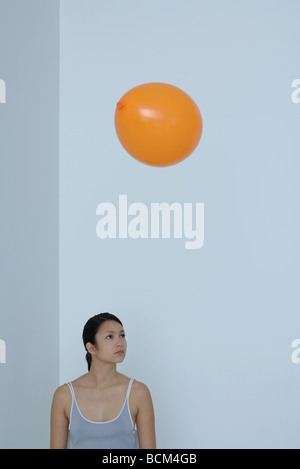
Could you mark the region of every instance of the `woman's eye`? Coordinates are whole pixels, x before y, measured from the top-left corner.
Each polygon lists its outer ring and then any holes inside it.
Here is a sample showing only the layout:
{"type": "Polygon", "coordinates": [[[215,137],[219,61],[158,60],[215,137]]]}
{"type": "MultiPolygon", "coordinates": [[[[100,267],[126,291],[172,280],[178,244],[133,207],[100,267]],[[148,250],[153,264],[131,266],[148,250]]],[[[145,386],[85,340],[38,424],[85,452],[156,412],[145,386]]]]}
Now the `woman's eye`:
{"type": "MultiPolygon", "coordinates": [[[[126,334],[121,334],[121,337],[124,338],[126,337],[126,334]]],[[[106,337],[108,339],[113,337],[114,336],[110,335],[106,337]]]]}

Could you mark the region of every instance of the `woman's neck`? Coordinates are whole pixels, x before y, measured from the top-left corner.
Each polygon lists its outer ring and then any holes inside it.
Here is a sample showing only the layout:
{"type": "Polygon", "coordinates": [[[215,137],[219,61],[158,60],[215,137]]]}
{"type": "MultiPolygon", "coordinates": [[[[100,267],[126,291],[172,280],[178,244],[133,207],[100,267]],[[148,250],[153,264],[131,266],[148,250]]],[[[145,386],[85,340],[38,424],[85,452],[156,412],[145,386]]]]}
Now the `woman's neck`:
{"type": "Polygon", "coordinates": [[[115,384],[117,382],[119,373],[117,372],[115,364],[109,364],[105,365],[99,364],[92,364],[91,368],[89,372],[89,377],[91,381],[96,387],[100,388],[104,388],[111,385],[115,384]]]}

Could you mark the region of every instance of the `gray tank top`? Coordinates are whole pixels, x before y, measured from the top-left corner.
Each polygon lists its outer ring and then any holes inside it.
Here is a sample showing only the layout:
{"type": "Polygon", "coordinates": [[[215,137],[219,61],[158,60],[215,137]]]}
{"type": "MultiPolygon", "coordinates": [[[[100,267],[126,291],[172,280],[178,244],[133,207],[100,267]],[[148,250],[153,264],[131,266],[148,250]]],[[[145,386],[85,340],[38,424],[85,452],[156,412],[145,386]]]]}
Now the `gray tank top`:
{"type": "Polygon", "coordinates": [[[129,396],[133,380],[131,377],[128,387],[126,397],[121,410],[116,418],[103,422],[97,422],[89,420],[83,416],[78,406],[75,395],[74,389],[71,382],[67,383],[72,394],[72,403],[70,415],[68,449],[138,449],[138,439],[136,429],[133,423],[129,407],[129,396]]]}

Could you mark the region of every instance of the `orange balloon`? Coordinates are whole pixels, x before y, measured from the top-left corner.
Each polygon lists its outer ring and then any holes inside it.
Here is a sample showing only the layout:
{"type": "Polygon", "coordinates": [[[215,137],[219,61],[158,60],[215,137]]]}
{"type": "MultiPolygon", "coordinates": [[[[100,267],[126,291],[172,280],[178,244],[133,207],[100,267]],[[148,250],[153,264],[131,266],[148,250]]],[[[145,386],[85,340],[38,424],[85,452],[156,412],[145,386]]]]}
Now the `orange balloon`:
{"type": "Polygon", "coordinates": [[[118,138],[125,150],[133,157],[143,163],[154,166],[169,166],[180,162],[190,155],[196,148],[201,138],[203,125],[200,111],[196,104],[190,96],[178,87],[169,84],[155,82],[140,85],[130,90],[118,101],[115,112],[115,127],[118,138]]]}

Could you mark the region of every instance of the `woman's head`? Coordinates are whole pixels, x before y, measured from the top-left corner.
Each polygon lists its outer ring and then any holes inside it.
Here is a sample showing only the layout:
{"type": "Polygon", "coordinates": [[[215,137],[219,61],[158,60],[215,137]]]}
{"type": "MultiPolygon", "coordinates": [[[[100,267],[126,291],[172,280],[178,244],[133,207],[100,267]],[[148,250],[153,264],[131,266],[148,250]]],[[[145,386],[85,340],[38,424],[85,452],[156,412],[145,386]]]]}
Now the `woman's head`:
{"type": "Polygon", "coordinates": [[[90,318],[86,323],[84,327],[82,336],[84,345],[86,350],[86,359],[88,366],[88,370],[90,370],[92,362],[92,356],[96,359],[100,356],[105,360],[116,362],[121,362],[125,355],[127,345],[122,323],[115,315],[106,312],[104,313],[98,314],[90,318]],[[123,353],[119,353],[122,349],[123,353]]]}

